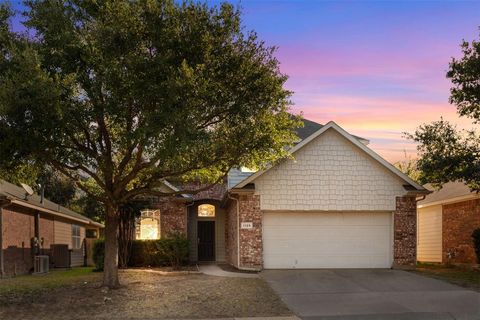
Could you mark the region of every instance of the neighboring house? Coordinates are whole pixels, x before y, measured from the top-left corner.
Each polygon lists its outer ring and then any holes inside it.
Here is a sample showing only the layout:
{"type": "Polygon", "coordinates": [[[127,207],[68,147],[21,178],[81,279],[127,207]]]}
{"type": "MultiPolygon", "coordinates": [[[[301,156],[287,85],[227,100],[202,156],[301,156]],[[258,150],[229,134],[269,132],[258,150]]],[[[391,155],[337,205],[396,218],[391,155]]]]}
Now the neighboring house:
{"type": "Polygon", "coordinates": [[[83,266],[85,262],[85,239],[87,231],[93,237],[97,237],[103,225],[46,199],[42,199],[36,194],[28,196],[23,188],[17,186],[0,179],[0,276],[8,276],[27,273],[33,269],[33,260],[35,255],[49,255],[51,265],[64,267],[73,266],[83,266]],[[61,257],[62,248],[64,253],[61,257]]]}
{"type": "MultiPolygon", "coordinates": [[[[417,224],[418,230],[418,242],[417,246],[418,254],[418,260],[424,262],[453,263],[467,263],[472,264],[477,263],[474,247],[473,240],[471,236],[473,231],[480,227],[480,194],[470,191],[468,187],[462,182],[451,182],[446,184],[440,189],[435,191],[423,200],[418,202],[418,220],[417,224]]],[[[426,189],[434,190],[431,185],[426,185],[426,189]]]]}
{"type": "MultiPolygon", "coordinates": [[[[186,233],[190,242],[190,261],[212,261],[228,263],[240,269],[281,268],[374,268],[411,267],[416,264],[416,197],[430,193],[397,169],[366,146],[369,141],[351,135],[331,121],[325,126],[306,120],[306,127],[298,129],[299,143],[290,150],[295,159],[284,159],[268,169],[256,172],[243,168],[230,171],[225,182],[192,196],[184,195],[168,199],[153,198],[149,208],[143,212],[137,227],[137,238],[149,239],[163,237],[174,231],[186,233]]],[[[177,189],[166,182],[164,187],[171,190],[177,189]]],[[[201,185],[191,183],[188,188],[201,185]]]]}

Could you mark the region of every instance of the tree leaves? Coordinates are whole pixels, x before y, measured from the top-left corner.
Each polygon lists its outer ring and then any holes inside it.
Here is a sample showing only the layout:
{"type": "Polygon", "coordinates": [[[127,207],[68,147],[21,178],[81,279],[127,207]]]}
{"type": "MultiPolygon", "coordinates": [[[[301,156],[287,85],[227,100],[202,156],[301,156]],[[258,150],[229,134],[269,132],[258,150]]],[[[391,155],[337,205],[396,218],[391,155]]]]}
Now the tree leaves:
{"type": "MultiPolygon", "coordinates": [[[[224,176],[230,168],[243,166],[260,168],[287,155],[286,148],[296,140],[293,129],[301,125],[297,118],[288,114],[290,92],[282,88],[287,78],[281,73],[273,49],[265,45],[254,32],[243,32],[240,11],[227,3],[214,7],[197,3],[160,0],[126,1],[29,1],[25,22],[34,38],[14,33],[7,28],[0,28],[3,41],[0,60],[0,113],[0,148],[12,151],[0,155],[0,164],[34,161],[47,163],[73,181],[84,191],[103,202],[116,207],[141,194],[155,194],[164,179],[180,179],[193,178],[212,183],[224,176]]],[[[1,26],[8,26],[7,18],[3,18],[1,26]]]]}

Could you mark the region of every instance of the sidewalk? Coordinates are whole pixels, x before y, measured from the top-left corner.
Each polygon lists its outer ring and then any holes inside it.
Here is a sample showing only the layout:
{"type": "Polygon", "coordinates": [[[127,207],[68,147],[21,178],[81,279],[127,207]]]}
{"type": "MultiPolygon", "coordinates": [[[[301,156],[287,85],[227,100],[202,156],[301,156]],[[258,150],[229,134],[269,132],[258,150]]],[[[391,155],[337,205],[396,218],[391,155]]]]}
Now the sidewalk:
{"type": "MultiPolygon", "coordinates": [[[[222,270],[220,267],[214,264],[207,264],[205,265],[199,265],[199,271],[204,274],[214,276],[224,277],[245,278],[259,278],[259,275],[255,273],[251,273],[231,272],[222,270]]],[[[268,319],[266,318],[250,318],[253,319],[268,319]]],[[[240,319],[238,318],[230,318],[233,319],[240,319]]],[[[244,319],[251,319],[249,318],[241,318],[244,319]]],[[[283,319],[278,319],[281,320],[283,319]]]]}

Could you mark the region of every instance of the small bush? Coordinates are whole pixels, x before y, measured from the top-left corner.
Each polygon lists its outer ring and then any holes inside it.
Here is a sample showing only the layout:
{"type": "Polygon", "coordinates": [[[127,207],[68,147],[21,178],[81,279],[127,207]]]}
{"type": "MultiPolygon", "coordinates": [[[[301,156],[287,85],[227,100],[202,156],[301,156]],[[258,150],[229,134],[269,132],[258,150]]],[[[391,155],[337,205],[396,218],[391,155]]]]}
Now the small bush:
{"type": "Polygon", "coordinates": [[[158,243],[164,240],[134,240],[132,242],[130,255],[128,263],[128,266],[133,267],[153,267],[164,266],[168,264],[168,260],[163,256],[160,253],[158,249],[158,243]]]}
{"type": "Polygon", "coordinates": [[[103,271],[104,267],[105,246],[105,243],[103,239],[102,239],[95,241],[93,247],[93,258],[95,266],[95,270],[98,271],[103,271]]]}
{"type": "Polygon", "coordinates": [[[480,228],[473,230],[472,236],[474,243],[474,247],[477,258],[477,262],[480,263],[480,228]]]}
{"type": "MultiPolygon", "coordinates": [[[[157,240],[132,240],[131,250],[128,262],[128,267],[151,267],[170,266],[175,269],[179,269],[181,265],[188,263],[189,245],[185,235],[178,233],[174,233],[163,239],[157,240]]],[[[94,242],[93,251],[93,258],[95,265],[97,271],[103,271],[104,265],[105,244],[104,240],[98,240],[94,242]]]]}
{"type": "Polygon", "coordinates": [[[178,270],[180,267],[188,262],[189,248],[188,241],[184,234],[180,233],[171,233],[168,237],[157,242],[157,248],[161,256],[168,260],[169,264],[174,270],[178,270]]]}

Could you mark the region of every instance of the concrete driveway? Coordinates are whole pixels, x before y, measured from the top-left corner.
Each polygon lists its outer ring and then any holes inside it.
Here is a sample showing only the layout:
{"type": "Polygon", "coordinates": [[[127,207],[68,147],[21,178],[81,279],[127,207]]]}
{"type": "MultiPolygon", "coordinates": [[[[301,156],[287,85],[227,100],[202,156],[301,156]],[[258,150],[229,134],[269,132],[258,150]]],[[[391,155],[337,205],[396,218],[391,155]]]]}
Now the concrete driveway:
{"type": "Polygon", "coordinates": [[[429,320],[458,319],[468,319],[476,320],[480,319],[480,294],[442,281],[399,270],[379,269],[343,269],[323,270],[264,270],[261,275],[294,313],[304,319],[390,319],[394,320],[413,319],[429,320]]]}

